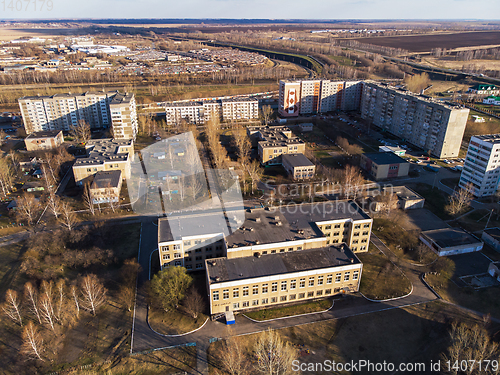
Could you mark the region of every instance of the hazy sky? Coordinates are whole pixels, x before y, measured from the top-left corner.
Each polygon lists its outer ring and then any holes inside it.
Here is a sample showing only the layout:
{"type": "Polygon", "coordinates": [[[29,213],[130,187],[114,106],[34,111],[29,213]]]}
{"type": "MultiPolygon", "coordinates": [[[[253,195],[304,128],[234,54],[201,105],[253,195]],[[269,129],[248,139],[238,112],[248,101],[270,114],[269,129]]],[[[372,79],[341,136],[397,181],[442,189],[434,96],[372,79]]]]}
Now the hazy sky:
{"type": "Polygon", "coordinates": [[[26,11],[24,8],[28,0],[23,0],[23,9],[19,11],[6,8],[11,0],[0,1],[0,18],[253,18],[298,19],[500,19],[500,0],[334,0],[44,0],[53,2],[53,10],[33,11],[33,4],[40,6],[43,0],[32,0],[26,11]]]}

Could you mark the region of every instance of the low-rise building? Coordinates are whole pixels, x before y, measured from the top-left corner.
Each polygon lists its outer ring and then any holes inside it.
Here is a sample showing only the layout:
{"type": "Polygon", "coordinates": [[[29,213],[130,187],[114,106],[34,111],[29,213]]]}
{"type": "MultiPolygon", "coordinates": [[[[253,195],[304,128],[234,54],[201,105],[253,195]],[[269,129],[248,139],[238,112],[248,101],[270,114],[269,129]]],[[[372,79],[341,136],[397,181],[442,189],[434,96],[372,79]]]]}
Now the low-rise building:
{"type": "Polygon", "coordinates": [[[499,252],[500,252],[500,228],[488,228],[483,231],[481,238],[486,244],[490,246],[495,250],[499,252]]]}
{"type": "Polygon", "coordinates": [[[405,186],[391,186],[384,189],[380,192],[377,190],[377,194],[373,194],[368,197],[370,211],[378,212],[398,208],[403,210],[424,208],[425,198],[405,186]],[[389,194],[395,195],[390,198],[389,194]]]}
{"type": "Polygon", "coordinates": [[[345,246],[330,246],[322,248],[306,250],[298,252],[278,253],[260,257],[249,257],[232,259],[220,258],[206,261],[206,273],[211,315],[232,311],[236,312],[266,308],[309,300],[323,298],[342,293],[358,291],[362,270],[362,264],[355,254],[345,246]]]}
{"type": "Polygon", "coordinates": [[[447,256],[473,252],[482,250],[484,243],[461,229],[457,228],[453,228],[445,228],[425,231],[421,232],[420,240],[433,251],[440,256],[447,256]]]}
{"type": "Polygon", "coordinates": [[[93,204],[100,204],[114,202],[118,202],[122,185],[121,170],[114,170],[112,171],[101,171],[97,172],[94,176],[93,181],[90,187],[90,192],[92,199],[93,204]]]}
{"type": "Polygon", "coordinates": [[[391,152],[380,152],[378,153],[367,153],[361,155],[360,166],[365,170],[376,180],[395,178],[408,176],[410,164],[404,159],[391,152]]]}
{"type": "Polygon", "coordinates": [[[491,262],[488,268],[488,273],[499,282],[500,282],[500,262],[491,262]]]}
{"type": "Polygon", "coordinates": [[[498,96],[489,96],[483,99],[483,104],[496,105],[500,105],[500,97],[498,96]]]}
{"type": "Polygon", "coordinates": [[[63,132],[60,130],[51,130],[47,131],[42,131],[34,132],[28,135],[25,139],[25,143],[27,151],[40,151],[52,149],[56,148],[62,145],[64,141],[63,132]]]}
{"type": "Polygon", "coordinates": [[[90,176],[94,176],[98,171],[108,171],[117,170],[121,171],[121,179],[130,178],[131,168],[131,160],[133,157],[134,148],[132,139],[123,140],[105,139],[100,139],[96,140],[91,140],[87,142],[86,147],[87,154],[85,157],[77,158],[73,166],[73,172],[76,184],[81,186],[90,176]]]}
{"type": "Polygon", "coordinates": [[[301,132],[308,132],[313,131],[313,123],[302,123],[298,125],[300,126],[299,127],[301,132]]]}
{"type": "Polygon", "coordinates": [[[405,156],[406,152],[406,150],[402,148],[398,147],[390,146],[379,146],[379,152],[391,152],[399,156],[405,156]]]}
{"type": "Polygon", "coordinates": [[[467,93],[475,94],[480,95],[499,95],[500,93],[500,88],[494,85],[490,84],[477,84],[477,85],[470,87],[467,91],[467,93]]]}
{"type": "Polygon", "coordinates": [[[302,152],[297,154],[282,154],[282,164],[284,168],[294,179],[299,180],[312,179],[315,174],[315,166],[302,152]]]}

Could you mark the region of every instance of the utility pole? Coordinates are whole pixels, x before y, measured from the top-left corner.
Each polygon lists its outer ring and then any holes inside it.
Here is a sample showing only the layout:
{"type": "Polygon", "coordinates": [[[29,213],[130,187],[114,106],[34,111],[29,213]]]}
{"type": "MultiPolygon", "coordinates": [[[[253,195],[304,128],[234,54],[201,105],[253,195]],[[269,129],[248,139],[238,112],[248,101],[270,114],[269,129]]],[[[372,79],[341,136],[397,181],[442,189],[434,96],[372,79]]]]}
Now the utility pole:
{"type": "Polygon", "coordinates": [[[488,225],[490,220],[493,213],[493,209],[492,208],[486,224],[484,230],[486,229],[488,225]]]}

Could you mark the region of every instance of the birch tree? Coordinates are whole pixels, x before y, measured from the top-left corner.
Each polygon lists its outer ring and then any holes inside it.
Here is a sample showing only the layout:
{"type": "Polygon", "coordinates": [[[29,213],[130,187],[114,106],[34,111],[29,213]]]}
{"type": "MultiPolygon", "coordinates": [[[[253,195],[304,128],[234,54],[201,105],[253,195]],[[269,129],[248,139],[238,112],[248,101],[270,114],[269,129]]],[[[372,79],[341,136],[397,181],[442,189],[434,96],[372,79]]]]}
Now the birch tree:
{"type": "Polygon", "coordinates": [[[31,228],[35,223],[37,215],[40,209],[40,204],[38,200],[34,196],[30,194],[25,193],[16,200],[17,206],[16,215],[19,221],[26,223],[31,228]]]}
{"type": "Polygon", "coordinates": [[[40,298],[39,299],[39,304],[40,314],[43,321],[50,326],[53,331],[55,328],[55,318],[53,298],[53,282],[51,281],[47,282],[46,280],[42,281],[40,298]]]}
{"type": "Polygon", "coordinates": [[[30,282],[26,282],[26,283],[24,287],[24,295],[28,305],[28,309],[32,315],[36,317],[39,323],[42,324],[42,320],[41,318],[40,311],[38,303],[38,293],[37,291],[30,282]]]}
{"type": "Polygon", "coordinates": [[[464,211],[470,204],[473,198],[473,194],[472,193],[474,189],[473,184],[469,183],[463,188],[460,187],[453,192],[449,199],[449,204],[444,209],[451,215],[456,215],[464,211]]]}
{"type": "Polygon", "coordinates": [[[21,313],[21,301],[16,291],[9,289],[6,292],[6,299],[2,306],[2,310],[10,319],[21,326],[23,326],[23,321],[21,313]]]}
{"type": "Polygon", "coordinates": [[[44,349],[43,339],[41,335],[36,327],[30,320],[25,327],[22,334],[22,338],[23,342],[21,348],[21,353],[25,355],[28,358],[37,360],[44,361],[42,356],[44,349]]]}
{"type": "Polygon", "coordinates": [[[62,202],[60,206],[60,212],[59,221],[63,227],[70,231],[74,229],[77,223],[77,220],[76,215],[72,210],[71,206],[66,202],[62,202]]]}
{"type": "Polygon", "coordinates": [[[93,197],[90,189],[90,185],[87,181],[84,186],[84,188],[82,196],[83,201],[86,207],[93,216],[96,214],[96,210],[93,201],[93,197]]]}
{"type": "Polygon", "coordinates": [[[79,318],[80,308],[80,304],[78,294],[78,289],[76,285],[71,285],[70,288],[70,294],[73,301],[75,305],[76,313],[77,318],[79,318]]]}
{"type": "Polygon", "coordinates": [[[80,120],[76,125],[70,126],[70,135],[74,138],[76,142],[85,144],[87,142],[91,139],[91,130],[90,126],[86,121],[82,120],[80,120]]]}
{"type": "Polygon", "coordinates": [[[223,342],[223,347],[220,353],[220,361],[222,365],[225,372],[231,375],[245,375],[249,373],[249,364],[245,357],[243,349],[239,341],[239,338],[234,337],[230,337],[223,342]]]}
{"type": "Polygon", "coordinates": [[[81,307],[86,310],[90,312],[95,316],[98,310],[106,301],[106,295],[107,291],[96,275],[90,274],[82,278],[81,283],[81,295],[82,293],[81,307]]]}
{"type": "Polygon", "coordinates": [[[257,358],[256,369],[259,372],[263,374],[276,375],[284,375],[292,372],[292,362],[296,359],[297,355],[296,351],[289,343],[285,343],[277,332],[272,330],[266,330],[259,338],[255,346],[255,354],[257,358]]]}

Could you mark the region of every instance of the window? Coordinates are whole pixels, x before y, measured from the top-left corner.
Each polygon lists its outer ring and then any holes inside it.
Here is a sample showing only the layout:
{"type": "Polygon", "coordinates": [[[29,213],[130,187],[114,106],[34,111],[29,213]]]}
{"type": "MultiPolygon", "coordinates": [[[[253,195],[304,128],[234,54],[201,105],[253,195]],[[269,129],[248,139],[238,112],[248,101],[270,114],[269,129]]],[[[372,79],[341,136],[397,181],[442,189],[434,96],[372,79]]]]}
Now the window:
{"type": "Polygon", "coordinates": [[[268,284],[266,283],[264,284],[262,284],[262,293],[267,293],[268,291],[268,284]]]}
{"type": "Polygon", "coordinates": [[[271,303],[276,303],[277,301],[277,297],[272,297],[271,299],[271,303]]]}
{"type": "Polygon", "coordinates": [[[369,228],[370,226],[370,224],[365,224],[364,223],[363,228],[369,228]]]}
{"type": "Polygon", "coordinates": [[[293,247],[289,248],[288,247],[288,251],[293,251],[293,247]]]}
{"type": "Polygon", "coordinates": [[[353,270],[353,280],[358,280],[359,276],[359,271],[355,270],[354,272],[353,270]]]}
{"type": "Polygon", "coordinates": [[[219,299],[219,291],[214,291],[213,294],[213,301],[218,301],[219,299]]]}
{"type": "Polygon", "coordinates": [[[253,295],[257,295],[258,293],[258,287],[259,289],[258,285],[254,285],[253,288],[253,295]]]}
{"type": "Polygon", "coordinates": [[[285,251],[285,249],[280,249],[280,253],[286,252],[285,251]]]}
{"type": "Polygon", "coordinates": [[[268,298],[264,298],[263,300],[262,298],[262,304],[268,304],[268,298]]]}
{"type": "Polygon", "coordinates": [[[173,250],[180,250],[180,244],[174,244],[173,246],[173,250]]]}
{"type": "Polygon", "coordinates": [[[198,261],[202,260],[202,256],[196,256],[195,260],[196,258],[196,261],[198,261]]]}
{"type": "Polygon", "coordinates": [[[285,302],[287,300],[287,296],[281,296],[280,299],[281,302],[285,302]]]}
{"type": "Polygon", "coordinates": [[[203,267],[202,263],[197,263],[196,265],[196,269],[202,269],[203,267]]]}
{"type": "Polygon", "coordinates": [[[270,291],[274,292],[277,292],[277,282],[272,282],[272,290],[270,291]]]}
{"type": "Polygon", "coordinates": [[[350,277],[350,272],[345,272],[344,277],[344,281],[349,281],[350,277]]]}
{"type": "Polygon", "coordinates": [[[308,298],[310,298],[314,296],[314,292],[308,292],[308,296],[307,294],[308,298]]]}
{"type": "Polygon", "coordinates": [[[239,307],[239,302],[235,303],[233,303],[233,309],[238,309],[239,307]]]}
{"type": "Polygon", "coordinates": [[[287,281],[281,281],[281,291],[286,291],[287,289],[287,281]]]}
{"type": "Polygon", "coordinates": [[[326,282],[327,284],[331,284],[332,282],[332,275],[330,274],[331,275],[327,275],[327,278],[326,282]]]}
{"type": "Polygon", "coordinates": [[[309,285],[308,283],[309,287],[315,286],[314,285],[314,281],[315,283],[314,277],[310,277],[309,280],[309,285]]]}
{"type": "Polygon", "coordinates": [[[276,252],[276,250],[271,250],[271,254],[277,253],[276,252]]]}
{"type": "Polygon", "coordinates": [[[316,295],[319,296],[320,296],[324,293],[323,292],[322,290],[318,290],[317,292],[316,290],[316,295]]]}
{"type": "MultiPolygon", "coordinates": [[[[361,234],[358,232],[356,232],[352,235],[354,236],[358,236],[361,234]]],[[[346,234],[348,233],[343,233],[346,234]]]]}
{"type": "Polygon", "coordinates": [[[325,291],[325,295],[327,295],[331,294],[331,289],[326,289],[325,291]]]}
{"type": "Polygon", "coordinates": [[[342,226],[339,224],[335,224],[334,228],[339,228],[342,226]]]}
{"type": "Polygon", "coordinates": [[[341,282],[341,273],[337,273],[336,276],[335,281],[336,283],[341,282]]]}
{"type": "Polygon", "coordinates": [[[191,245],[191,241],[189,240],[187,240],[183,242],[184,246],[190,246],[191,245]]]}
{"type": "Polygon", "coordinates": [[[249,307],[249,301],[245,301],[242,303],[242,307],[245,307],[243,308],[248,307],[249,307]]]}
{"type": "Polygon", "coordinates": [[[229,289],[224,289],[223,292],[223,298],[224,300],[229,299],[229,289]]]}
{"type": "Polygon", "coordinates": [[[169,260],[170,259],[170,255],[168,254],[163,254],[163,260],[169,260]]]}
{"type": "Polygon", "coordinates": [[[299,293],[299,299],[304,298],[305,298],[305,293],[299,293]]]}
{"type": "Polygon", "coordinates": [[[289,297],[290,300],[295,300],[296,298],[296,294],[291,294],[289,297]]]}
{"type": "Polygon", "coordinates": [[[363,234],[363,235],[367,235],[370,233],[368,231],[364,231],[363,234]]]}
{"type": "Polygon", "coordinates": [[[175,261],[174,264],[176,266],[181,266],[182,262],[181,264],[181,261],[175,261]]]}
{"type": "Polygon", "coordinates": [[[301,278],[299,282],[299,286],[300,288],[304,288],[305,286],[305,278],[301,278]]]}
{"type": "Polygon", "coordinates": [[[292,290],[296,288],[296,279],[294,279],[290,281],[290,289],[292,289],[292,290]]]}
{"type": "Polygon", "coordinates": [[[252,306],[258,306],[259,305],[259,301],[257,300],[253,300],[252,302],[252,306]]]}
{"type": "Polygon", "coordinates": [[[318,286],[323,285],[323,276],[318,276],[318,284],[317,284],[318,286]]]}
{"type": "Polygon", "coordinates": [[[243,288],[243,294],[241,295],[245,296],[248,296],[249,294],[249,288],[250,287],[246,286],[244,287],[243,288]]]}
{"type": "Polygon", "coordinates": [[[164,251],[169,251],[169,246],[162,246],[161,250],[164,251]]]}
{"type": "Polygon", "coordinates": [[[326,225],[325,228],[325,230],[330,230],[331,229],[331,225],[326,225]]]}
{"type": "Polygon", "coordinates": [[[238,298],[239,296],[239,288],[234,288],[233,291],[233,298],[238,298]]]}
{"type": "Polygon", "coordinates": [[[181,258],[181,254],[179,253],[174,253],[174,259],[178,259],[181,258]]]}

